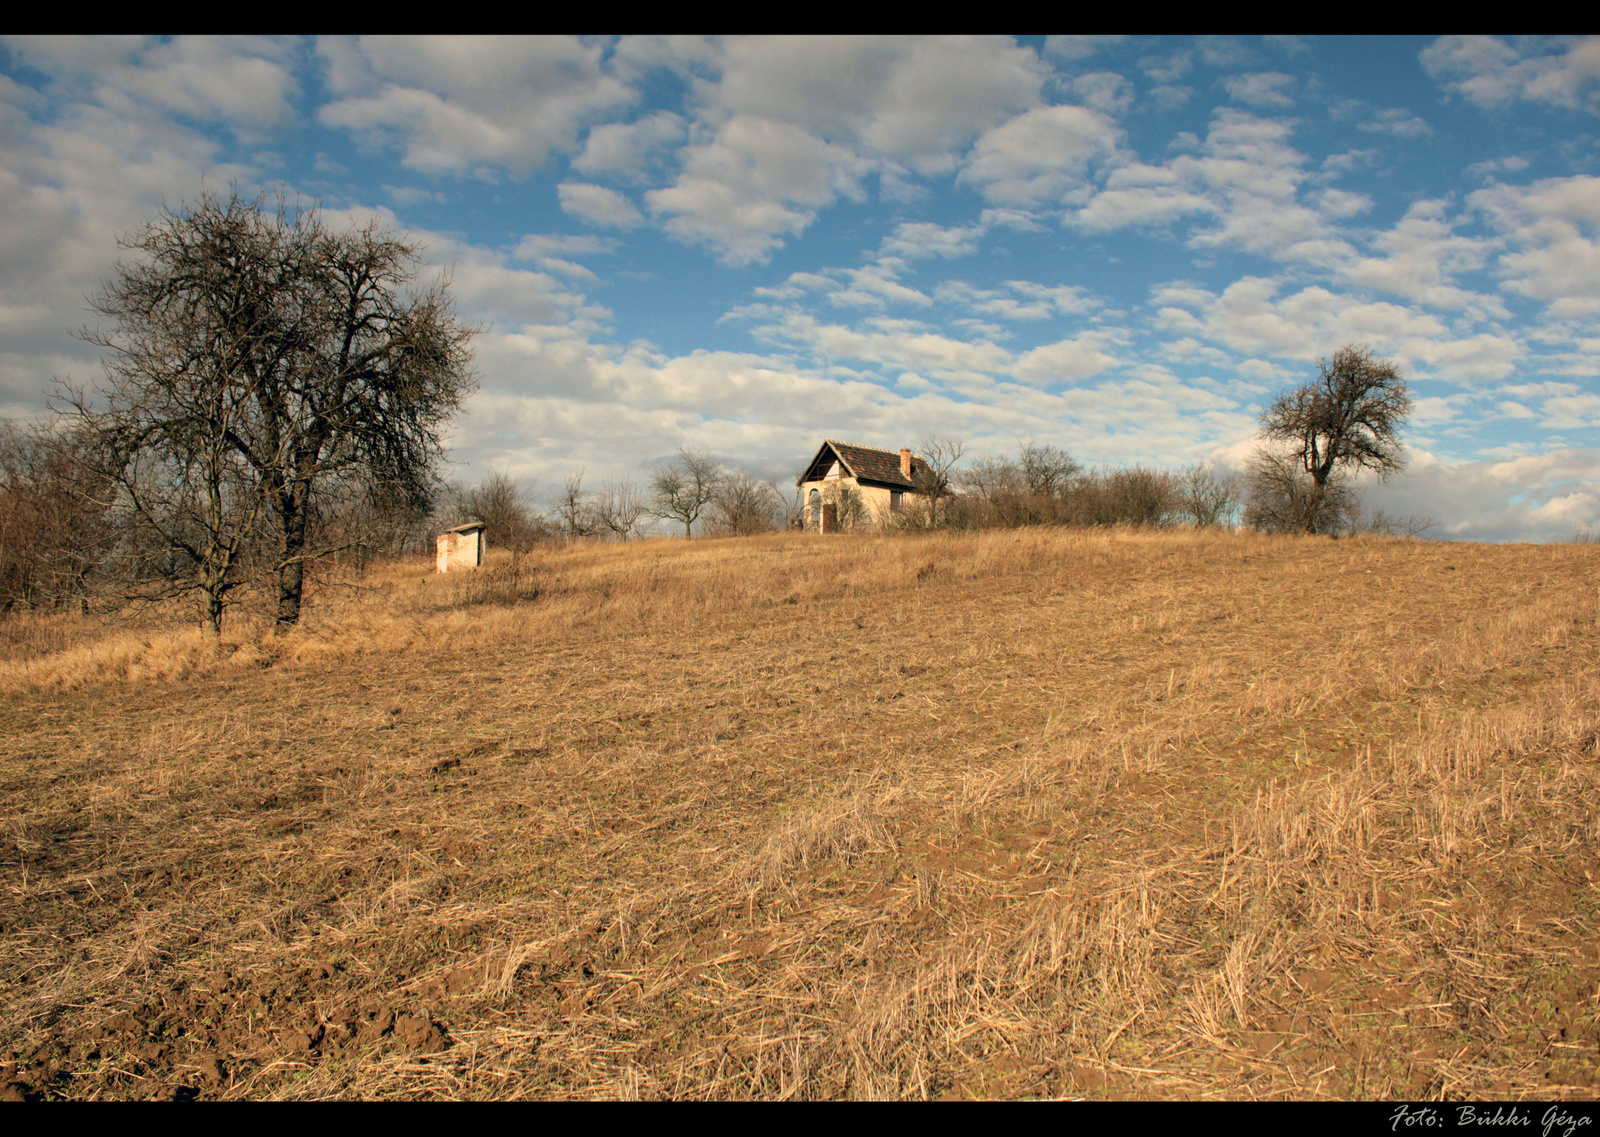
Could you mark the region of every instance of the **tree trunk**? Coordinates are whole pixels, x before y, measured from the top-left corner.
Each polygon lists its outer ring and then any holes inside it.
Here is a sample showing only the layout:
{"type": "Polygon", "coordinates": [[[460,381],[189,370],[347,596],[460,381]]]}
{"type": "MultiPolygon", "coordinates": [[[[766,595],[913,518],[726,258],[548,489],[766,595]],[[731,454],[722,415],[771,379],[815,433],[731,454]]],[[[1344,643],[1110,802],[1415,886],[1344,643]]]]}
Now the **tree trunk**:
{"type": "Polygon", "coordinates": [[[282,506],[281,514],[283,526],[283,560],[279,572],[278,601],[274,633],[278,635],[284,634],[297,625],[300,617],[304,579],[304,555],[306,543],[307,518],[305,511],[290,504],[282,506]]]}
{"type": "Polygon", "coordinates": [[[215,645],[220,643],[221,624],[223,611],[223,598],[220,591],[205,592],[202,605],[202,627],[209,640],[215,645]]]}

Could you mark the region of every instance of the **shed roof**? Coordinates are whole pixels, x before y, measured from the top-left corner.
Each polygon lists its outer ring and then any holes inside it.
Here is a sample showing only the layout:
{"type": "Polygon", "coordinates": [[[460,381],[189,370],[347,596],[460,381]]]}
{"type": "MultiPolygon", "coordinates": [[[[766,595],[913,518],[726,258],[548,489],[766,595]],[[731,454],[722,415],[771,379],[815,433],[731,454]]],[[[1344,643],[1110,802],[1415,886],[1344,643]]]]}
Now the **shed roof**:
{"type": "Polygon", "coordinates": [[[487,528],[486,523],[479,521],[470,522],[445,530],[446,533],[464,533],[487,528]]]}
{"type": "MultiPolygon", "coordinates": [[[[901,473],[900,452],[840,442],[827,438],[797,481],[797,486],[809,481],[821,481],[834,460],[838,460],[848,474],[858,481],[899,489],[915,489],[915,482],[901,473]]],[[[914,455],[912,459],[912,476],[928,470],[927,463],[914,455]]]]}

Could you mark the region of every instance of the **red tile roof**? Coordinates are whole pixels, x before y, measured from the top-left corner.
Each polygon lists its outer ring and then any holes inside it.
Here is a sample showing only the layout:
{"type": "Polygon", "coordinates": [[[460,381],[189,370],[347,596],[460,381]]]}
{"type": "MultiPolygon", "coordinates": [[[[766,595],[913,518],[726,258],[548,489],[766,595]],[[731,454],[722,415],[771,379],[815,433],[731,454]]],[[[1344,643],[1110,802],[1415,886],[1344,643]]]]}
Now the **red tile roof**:
{"type": "MultiPolygon", "coordinates": [[[[901,473],[900,452],[845,443],[827,438],[796,484],[821,480],[834,459],[839,460],[847,474],[859,482],[899,489],[914,489],[914,481],[901,473]]],[[[912,456],[912,476],[929,468],[922,459],[912,456]]]]}

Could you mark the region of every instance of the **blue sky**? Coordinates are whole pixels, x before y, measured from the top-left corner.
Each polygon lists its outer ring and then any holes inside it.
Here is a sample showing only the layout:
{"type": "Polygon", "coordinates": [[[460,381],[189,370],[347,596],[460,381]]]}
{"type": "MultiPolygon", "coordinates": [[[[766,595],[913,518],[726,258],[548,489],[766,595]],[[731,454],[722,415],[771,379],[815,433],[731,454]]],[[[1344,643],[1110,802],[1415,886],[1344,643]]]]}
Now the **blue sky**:
{"type": "Polygon", "coordinates": [[[1152,38],[96,39],[0,40],[0,414],[40,416],[54,378],[93,379],[96,357],[69,334],[116,258],[115,237],[208,186],[315,198],[336,221],[377,215],[426,246],[428,265],[451,272],[462,314],[489,326],[476,343],[481,386],[450,439],[460,479],[500,466],[549,492],[570,472],[643,480],[680,446],[710,451],[729,467],[790,481],[824,436],[898,450],[933,434],[966,441],[968,454],[1011,452],[1026,439],[1063,446],[1085,463],[1242,466],[1264,405],[1342,343],[1361,342],[1398,361],[1415,389],[1407,476],[1367,491],[1370,504],[1436,518],[1435,537],[1560,541],[1600,519],[1600,38],[1152,38]]]}

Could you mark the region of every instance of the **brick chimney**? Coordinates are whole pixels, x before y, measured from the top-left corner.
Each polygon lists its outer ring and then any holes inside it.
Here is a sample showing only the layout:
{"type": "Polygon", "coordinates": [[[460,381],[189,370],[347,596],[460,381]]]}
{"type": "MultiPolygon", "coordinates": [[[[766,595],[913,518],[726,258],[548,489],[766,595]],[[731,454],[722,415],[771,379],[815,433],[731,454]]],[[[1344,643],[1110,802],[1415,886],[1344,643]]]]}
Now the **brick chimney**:
{"type": "Polygon", "coordinates": [[[900,451],[900,469],[903,476],[909,479],[912,474],[912,455],[910,450],[903,447],[900,451]]]}

